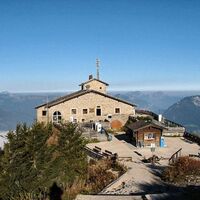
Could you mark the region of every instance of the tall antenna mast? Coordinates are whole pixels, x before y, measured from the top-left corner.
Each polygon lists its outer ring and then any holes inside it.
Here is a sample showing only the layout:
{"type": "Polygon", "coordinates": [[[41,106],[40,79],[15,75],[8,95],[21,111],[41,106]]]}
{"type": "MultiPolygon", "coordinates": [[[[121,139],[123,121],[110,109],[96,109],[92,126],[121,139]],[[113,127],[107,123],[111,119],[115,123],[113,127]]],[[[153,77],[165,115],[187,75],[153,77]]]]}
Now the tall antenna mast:
{"type": "Polygon", "coordinates": [[[97,78],[99,81],[99,69],[100,65],[100,61],[97,57],[96,62],[97,74],[97,78]]]}

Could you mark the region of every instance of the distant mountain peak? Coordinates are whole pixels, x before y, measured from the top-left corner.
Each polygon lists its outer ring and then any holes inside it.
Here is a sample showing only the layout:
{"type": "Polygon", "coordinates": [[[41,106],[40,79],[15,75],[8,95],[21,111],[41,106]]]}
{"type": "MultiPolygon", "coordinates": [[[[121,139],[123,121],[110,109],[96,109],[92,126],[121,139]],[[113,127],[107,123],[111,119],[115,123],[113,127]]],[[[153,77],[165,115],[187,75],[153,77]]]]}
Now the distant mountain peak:
{"type": "Polygon", "coordinates": [[[7,91],[1,91],[0,94],[5,94],[6,95],[10,93],[7,91]]]}
{"type": "Polygon", "coordinates": [[[176,122],[181,124],[185,126],[188,132],[199,132],[200,134],[200,120],[199,122],[200,116],[200,95],[194,95],[196,96],[191,96],[183,98],[183,99],[169,107],[164,113],[164,116],[169,119],[176,122]]]}
{"type": "Polygon", "coordinates": [[[200,96],[195,96],[194,95],[193,100],[194,105],[200,107],[200,96]]]}

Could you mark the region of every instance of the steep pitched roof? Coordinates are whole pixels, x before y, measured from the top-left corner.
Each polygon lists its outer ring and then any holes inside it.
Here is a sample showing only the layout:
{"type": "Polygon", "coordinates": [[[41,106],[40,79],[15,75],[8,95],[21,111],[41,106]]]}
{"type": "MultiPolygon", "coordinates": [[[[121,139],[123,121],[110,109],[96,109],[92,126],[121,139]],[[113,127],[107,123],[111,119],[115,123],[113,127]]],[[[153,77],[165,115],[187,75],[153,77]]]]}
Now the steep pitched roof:
{"type": "Polygon", "coordinates": [[[138,131],[139,130],[147,127],[152,126],[159,129],[163,129],[162,130],[166,128],[160,124],[156,123],[153,122],[155,121],[149,121],[141,120],[127,125],[126,125],[128,128],[134,131],[138,131]]]}
{"type": "Polygon", "coordinates": [[[37,106],[36,109],[43,106],[47,107],[51,107],[56,105],[67,101],[72,99],[89,93],[93,93],[110,98],[117,101],[130,105],[135,107],[137,106],[133,104],[124,100],[108,95],[94,90],[81,90],[76,92],[75,92],[56,99],[52,101],[47,104],[47,103],[37,106]]]}
{"type": "Polygon", "coordinates": [[[93,78],[89,80],[80,84],[79,86],[81,86],[90,82],[94,80],[95,80],[104,84],[107,86],[109,85],[109,84],[98,79],[94,78],[93,78]]]}

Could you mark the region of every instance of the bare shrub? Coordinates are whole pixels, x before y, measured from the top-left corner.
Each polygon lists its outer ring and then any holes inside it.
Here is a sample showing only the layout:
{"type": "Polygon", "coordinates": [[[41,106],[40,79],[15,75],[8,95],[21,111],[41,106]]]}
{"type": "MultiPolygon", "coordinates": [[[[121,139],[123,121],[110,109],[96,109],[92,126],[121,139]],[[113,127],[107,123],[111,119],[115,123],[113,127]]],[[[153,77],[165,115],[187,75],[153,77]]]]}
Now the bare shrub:
{"type": "Polygon", "coordinates": [[[110,183],[116,179],[117,178],[124,172],[125,168],[123,168],[117,161],[113,166],[113,161],[109,159],[105,159],[107,160],[93,161],[91,159],[88,169],[88,176],[85,184],[85,188],[83,189],[82,193],[98,193],[110,183]],[[113,171],[117,171],[119,173],[113,173],[113,171]]]}
{"type": "Polygon", "coordinates": [[[187,156],[183,157],[180,157],[176,163],[172,166],[167,167],[163,174],[163,178],[165,181],[176,182],[183,182],[186,180],[187,176],[200,176],[200,160],[193,158],[191,158],[187,156]]]}

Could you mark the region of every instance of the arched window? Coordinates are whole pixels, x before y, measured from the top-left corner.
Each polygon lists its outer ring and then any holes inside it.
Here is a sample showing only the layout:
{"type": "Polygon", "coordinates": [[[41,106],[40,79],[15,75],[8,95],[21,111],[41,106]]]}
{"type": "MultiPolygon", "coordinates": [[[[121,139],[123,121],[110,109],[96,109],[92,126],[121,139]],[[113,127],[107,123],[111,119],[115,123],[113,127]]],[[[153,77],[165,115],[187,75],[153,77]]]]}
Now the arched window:
{"type": "Polygon", "coordinates": [[[62,116],[60,112],[59,111],[55,111],[53,114],[53,122],[56,123],[60,123],[62,119],[62,116]]]}

